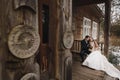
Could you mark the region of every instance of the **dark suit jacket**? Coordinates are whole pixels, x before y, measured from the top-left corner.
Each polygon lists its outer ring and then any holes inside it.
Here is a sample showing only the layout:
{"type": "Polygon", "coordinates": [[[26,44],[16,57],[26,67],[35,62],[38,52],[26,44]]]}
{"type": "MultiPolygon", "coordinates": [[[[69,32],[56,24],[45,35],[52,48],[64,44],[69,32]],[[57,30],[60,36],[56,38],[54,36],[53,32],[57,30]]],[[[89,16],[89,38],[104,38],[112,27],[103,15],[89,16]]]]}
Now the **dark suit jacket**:
{"type": "Polygon", "coordinates": [[[87,42],[84,40],[82,40],[81,43],[81,51],[85,50],[88,51],[89,47],[89,43],[85,43],[87,42]]]}

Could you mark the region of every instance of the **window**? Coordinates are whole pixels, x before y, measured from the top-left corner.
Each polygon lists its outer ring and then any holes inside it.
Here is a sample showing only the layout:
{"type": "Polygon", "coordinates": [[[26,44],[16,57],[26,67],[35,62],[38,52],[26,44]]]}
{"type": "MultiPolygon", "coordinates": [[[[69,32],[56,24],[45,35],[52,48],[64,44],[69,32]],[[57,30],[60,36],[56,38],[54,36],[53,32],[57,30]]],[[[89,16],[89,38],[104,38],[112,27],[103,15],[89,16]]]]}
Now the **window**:
{"type": "Polygon", "coordinates": [[[83,25],[83,39],[86,35],[90,35],[91,24],[91,20],[85,17],[84,16],[83,25]]]}
{"type": "Polygon", "coordinates": [[[92,31],[92,35],[93,39],[97,39],[98,32],[97,28],[98,24],[94,21],[93,20],[92,31]]]}

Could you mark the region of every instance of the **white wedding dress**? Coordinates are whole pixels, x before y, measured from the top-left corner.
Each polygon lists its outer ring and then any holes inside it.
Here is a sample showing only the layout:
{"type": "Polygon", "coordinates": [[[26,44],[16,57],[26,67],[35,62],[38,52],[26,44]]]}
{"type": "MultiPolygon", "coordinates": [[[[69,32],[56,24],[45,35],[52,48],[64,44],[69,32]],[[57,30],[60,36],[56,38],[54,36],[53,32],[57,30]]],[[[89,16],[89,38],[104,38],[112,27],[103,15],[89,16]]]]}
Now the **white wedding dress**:
{"type": "Polygon", "coordinates": [[[84,65],[97,70],[101,70],[107,73],[109,76],[114,77],[120,79],[120,71],[111,64],[104,55],[102,55],[100,50],[97,49],[96,51],[93,47],[91,54],[90,52],[90,56],[89,54],[88,56],[85,61],[84,61],[82,65],[84,65]]]}

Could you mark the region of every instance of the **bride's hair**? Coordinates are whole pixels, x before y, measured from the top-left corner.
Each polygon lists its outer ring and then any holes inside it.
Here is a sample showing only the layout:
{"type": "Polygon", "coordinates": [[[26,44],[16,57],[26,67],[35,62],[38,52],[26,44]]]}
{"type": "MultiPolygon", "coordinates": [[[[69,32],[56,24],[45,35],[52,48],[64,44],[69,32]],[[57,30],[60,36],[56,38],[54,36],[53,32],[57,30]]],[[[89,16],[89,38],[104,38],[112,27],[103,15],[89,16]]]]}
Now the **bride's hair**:
{"type": "Polygon", "coordinates": [[[94,47],[97,48],[99,46],[96,40],[92,39],[94,38],[92,37],[91,36],[89,41],[94,42],[94,47]]]}
{"type": "Polygon", "coordinates": [[[93,41],[94,40],[91,36],[89,41],[93,41]]]}

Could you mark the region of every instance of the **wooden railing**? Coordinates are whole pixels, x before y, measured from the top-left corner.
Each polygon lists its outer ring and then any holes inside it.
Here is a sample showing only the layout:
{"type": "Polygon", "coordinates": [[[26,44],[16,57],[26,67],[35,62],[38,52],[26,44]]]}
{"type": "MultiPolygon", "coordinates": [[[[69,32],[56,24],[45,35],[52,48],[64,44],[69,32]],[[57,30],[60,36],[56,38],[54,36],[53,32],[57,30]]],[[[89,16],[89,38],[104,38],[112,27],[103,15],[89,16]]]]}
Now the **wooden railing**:
{"type": "Polygon", "coordinates": [[[101,51],[104,51],[104,43],[103,42],[99,42],[99,46],[101,51]]]}
{"type": "MultiPolygon", "coordinates": [[[[74,40],[73,47],[72,45],[71,52],[76,53],[80,53],[81,47],[81,40],[74,40]]],[[[104,45],[104,43],[100,42],[98,42],[99,46],[101,51],[103,51],[104,45]]]]}
{"type": "Polygon", "coordinates": [[[72,45],[71,52],[76,53],[80,53],[81,47],[81,40],[74,40],[73,47],[72,45]]]}

